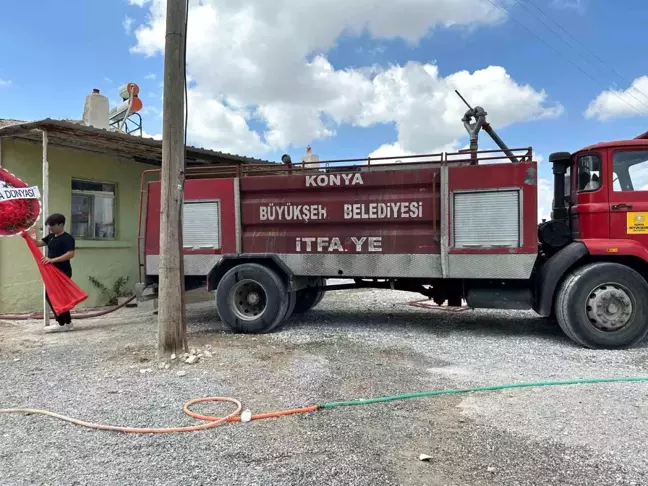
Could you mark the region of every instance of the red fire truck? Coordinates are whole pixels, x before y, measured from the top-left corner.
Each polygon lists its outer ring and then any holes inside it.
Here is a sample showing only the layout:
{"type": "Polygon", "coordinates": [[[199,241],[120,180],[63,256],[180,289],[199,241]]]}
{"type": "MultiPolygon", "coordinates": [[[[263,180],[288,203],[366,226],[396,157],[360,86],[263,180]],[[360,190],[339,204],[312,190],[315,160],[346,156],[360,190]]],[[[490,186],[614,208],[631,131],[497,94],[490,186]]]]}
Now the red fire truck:
{"type": "MultiPolygon", "coordinates": [[[[642,171],[648,176],[648,133],[631,140],[595,144],[573,153],[551,153],[554,178],[552,220],[537,223],[537,167],[531,149],[508,149],[486,121],[486,111],[479,107],[469,109],[463,121],[470,135],[470,150],[462,153],[401,157],[397,164],[385,159],[341,160],[311,165],[282,158],[283,163],[187,169],[183,221],[185,289],[204,287],[215,292],[216,308],[222,321],[235,332],[256,333],[272,331],[294,314],[304,313],[318,304],[327,291],[366,287],[418,292],[442,305],[505,309],[532,309],[541,316],[554,317],[566,335],[580,345],[592,348],[623,348],[637,344],[648,332],[648,186],[642,185],[642,171]],[[488,132],[502,150],[478,151],[479,129],[488,132]],[[329,278],[348,279],[355,283],[326,286],[329,278]]],[[[141,296],[158,284],[160,182],[143,182],[144,234],[140,236],[144,258],[140,265],[144,274],[136,292],[141,296]]]]}

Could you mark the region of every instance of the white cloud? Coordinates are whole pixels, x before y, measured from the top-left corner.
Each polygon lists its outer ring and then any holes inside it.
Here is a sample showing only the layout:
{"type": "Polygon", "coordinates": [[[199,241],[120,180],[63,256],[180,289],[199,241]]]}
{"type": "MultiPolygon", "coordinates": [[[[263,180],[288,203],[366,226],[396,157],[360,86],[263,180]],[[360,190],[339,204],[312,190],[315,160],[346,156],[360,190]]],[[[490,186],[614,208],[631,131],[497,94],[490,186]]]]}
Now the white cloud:
{"type": "Polygon", "coordinates": [[[12,82],[13,81],[1,78],[0,79],[0,87],[7,87],[12,85],[12,82]]]}
{"type": "Polygon", "coordinates": [[[445,145],[457,145],[466,132],[460,120],[466,108],[453,91],[457,89],[474,104],[486,107],[489,121],[498,128],[533,118],[538,119],[559,116],[563,111],[562,105],[548,105],[545,91],[536,91],[530,86],[517,84],[502,67],[492,66],[473,72],[463,71],[452,74],[444,78],[439,76],[437,66],[427,64],[409,63],[402,67],[393,67],[375,77],[372,82],[371,96],[365,102],[358,117],[358,124],[365,125],[380,123],[396,122],[398,129],[398,140],[402,147],[415,152],[430,151],[445,145]]]}
{"type": "Polygon", "coordinates": [[[369,154],[369,157],[373,159],[378,158],[389,157],[395,160],[399,157],[414,155],[414,153],[403,149],[398,142],[391,144],[384,144],[369,154]]]}
{"type": "Polygon", "coordinates": [[[214,148],[224,152],[251,155],[261,154],[268,151],[268,147],[263,143],[259,135],[249,129],[247,122],[249,114],[242,110],[237,110],[225,105],[223,100],[212,99],[193,89],[189,94],[189,120],[188,129],[192,136],[193,143],[210,148],[214,148]]]}
{"type": "Polygon", "coordinates": [[[145,79],[150,80],[155,80],[156,78],[156,74],[154,73],[150,73],[145,76],[145,79]]]}
{"type": "MultiPolygon", "coordinates": [[[[473,28],[500,24],[504,19],[503,13],[482,0],[395,0],[388,2],[369,0],[350,2],[339,0],[249,0],[244,3],[232,0],[191,0],[188,39],[188,67],[195,85],[190,98],[199,102],[190,104],[190,134],[194,141],[216,149],[237,148],[246,153],[286,148],[333,136],[341,123],[364,127],[376,124],[394,124],[398,134],[395,144],[409,152],[430,152],[442,146],[456,147],[466,135],[461,120],[466,108],[453,92],[457,88],[475,105],[482,104],[489,112],[489,121],[499,128],[513,123],[557,116],[564,112],[561,105],[550,102],[546,92],[515,82],[503,67],[489,66],[473,72],[462,71],[443,77],[435,64],[414,62],[386,67],[367,66],[344,69],[334,67],[325,56],[342,34],[354,35],[366,32],[375,40],[401,38],[413,44],[437,27],[473,28]],[[267,128],[261,136],[249,127],[252,120],[263,123],[267,128]]],[[[165,0],[150,0],[148,20],[135,30],[136,44],[131,51],[145,56],[154,56],[164,51],[165,0]]],[[[139,0],[129,0],[134,4],[144,3],[139,0]]]]}
{"type": "Polygon", "coordinates": [[[145,138],[151,138],[155,140],[162,140],[162,134],[149,134],[148,132],[142,131],[142,137],[145,138]]]}
{"type": "Polygon", "coordinates": [[[153,105],[144,105],[144,106],[140,111],[139,113],[143,116],[150,116],[156,119],[162,119],[162,111],[155,106],[153,105]]]}
{"type": "Polygon", "coordinates": [[[264,134],[265,140],[271,147],[282,148],[294,144],[304,145],[314,140],[326,138],[335,135],[335,131],[326,127],[317,108],[303,107],[287,104],[277,103],[260,105],[255,113],[265,121],[269,128],[264,134]]]}
{"type": "Polygon", "coordinates": [[[122,22],[122,26],[126,34],[129,35],[131,34],[133,26],[135,21],[133,18],[126,16],[122,22]]]}
{"type": "Polygon", "coordinates": [[[595,118],[602,121],[618,118],[640,115],[648,115],[648,76],[641,76],[633,81],[630,87],[625,90],[607,90],[600,93],[589,105],[585,113],[585,117],[589,119],[595,118]]]}
{"type": "MultiPolygon", "coordinates": [[[[401,159],[404,157],[419,155],[427,155],[420,152],[414,152],[403,149],[399,143],[396,142],[391,144],[384,144],[369,154],[370,158],[374,159],[378,158],[389,157],[389,159],[379,161],[380,164],[393,163],[420,162],[431,161],[435,162],[440,160],[439,154],[446,153],[454,153],[459,151],[459,145],[455,141],[445,146],[436,148],[427,152],[427,154],[434,155],[433,157],[419,157],[408,159],[401,159]]],[[[460,158],[465,158],[465,155],[461,155],[460,158]]],[[[448,160],[453,160],[452,155],[448,160]]]]}
{"type": "Polygon", "coordinates": [[[144,6],[152,0],[129,0],[129,4],[135,6],[142,7],[144,6]]]}

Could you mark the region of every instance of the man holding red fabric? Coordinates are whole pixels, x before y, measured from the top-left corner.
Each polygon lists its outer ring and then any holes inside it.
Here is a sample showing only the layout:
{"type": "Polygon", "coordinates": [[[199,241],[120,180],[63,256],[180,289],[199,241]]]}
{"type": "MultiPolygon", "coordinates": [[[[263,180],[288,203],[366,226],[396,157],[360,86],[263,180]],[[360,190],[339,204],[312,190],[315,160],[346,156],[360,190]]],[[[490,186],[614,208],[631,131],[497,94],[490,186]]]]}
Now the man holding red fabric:
{"type": "MultiPolygon", "coordinates": [[[[52,264],[60,270],[66,275],[71,278],[72,274],[72,269],[70,261],[75,255],[75,239],[69,233],[65,232],[64,228],[66,220],[62,214],[55,213],[49,216],[45,221],[45,225],[49,227],[49,234],[41,240],[32,238],[35,243],[38,247],[48,246],[47,256],[42,258],[42,263],[47,264],[52,264]]],[[[59,326],[52,329],[52,331],[69,331],[74,329],[70,312],[65,312],[57,315],[46,293],[47,301],[55,315],[59,326]]]]}

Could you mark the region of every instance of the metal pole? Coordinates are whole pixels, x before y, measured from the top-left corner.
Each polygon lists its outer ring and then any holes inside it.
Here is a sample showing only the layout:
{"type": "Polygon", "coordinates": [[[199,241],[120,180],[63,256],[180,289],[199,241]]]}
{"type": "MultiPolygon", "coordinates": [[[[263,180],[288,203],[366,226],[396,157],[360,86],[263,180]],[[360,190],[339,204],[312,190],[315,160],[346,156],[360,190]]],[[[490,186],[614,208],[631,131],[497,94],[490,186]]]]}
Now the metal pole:
{"type": "Polygon", "coordinates": [[[457,89],[455,92],[468,108],[468,110],[462,119],[464,125],[470,136],[470,147],[472,163],[477,164],[478,138],[478,133],[482,127],[509,158],[514,163],[520,162],[518,160],[486,120],[486,111],[480,106],[473,108],[461,94],[457,89]],[[473,117],[476,123],[472,124],[470,122],[473,117]]]}
{"type": "Polygon", "coordinates": [[[166,33],[164,71],[163,116],[163,134],[161,180],[160,239],[158,322],[158,353],[162,356],[185,351],[187,347],[186,336],[186,321],[183,291],[184,287],[182,239],[182,211],[185,173],[184,115],[185,25],[187,9],[187,0],[168,0],[166,14],[166,33]]]}
{"type": "MultiPolygon", "coordinates": [[[[48,201],[49,193],[49,172],[48,149],[48,133],[44,129],[42,132],[42,185],[43,189],[41,209],[42,209],[41,217],[42,225],[42,237],[47,236],[47,228],[44,222],[48,215],[49,207],[48,201]]],[[[50,327],[49,308],[47,303],[45,286],[43,284],[43,323],[45,327],[50,327]]],[[[42,247],[43,255],[46,257],[47,247],[42,247]]]]}
{"type": "Polygon", "coordinates": [[[509,148],[497,134],[494,130],[489,123],[484,123],[482,128],[486,131],[493,140],[507,156],[513,163],[518,163],[519,161],[515,155],[511,152],[509,148]]]}
{"type": "Polygon", "coordinates": [[[477,107],[474,109],[469,109],[465,114],[462,120],[465,128],[469,134],[470,140],[471,164],[475,166],[478,162],[478,134],[485,122],[486,112],[481,107],[477,107]],[[474,123],[471,123],[472,118],[476,119],[474,123]]]}

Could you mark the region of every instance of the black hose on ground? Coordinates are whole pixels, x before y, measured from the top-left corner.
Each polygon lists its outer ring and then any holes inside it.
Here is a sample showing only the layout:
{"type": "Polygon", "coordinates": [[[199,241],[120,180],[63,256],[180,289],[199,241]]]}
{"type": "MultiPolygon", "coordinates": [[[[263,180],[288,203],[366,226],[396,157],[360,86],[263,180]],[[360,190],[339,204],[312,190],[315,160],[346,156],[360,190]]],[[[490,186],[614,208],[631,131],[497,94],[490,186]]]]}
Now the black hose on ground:
{"type": "MultiPolygon", "coordinates": [[[[97,312],[73,313],[71,314],[73,319],[85,319],[103,316],[118,310],[122,308],[134,300],[137,296],[132,296],[122,304],[105,309],[97,312]]],[[[18,315],[0,315],[0,320],[34,320],[43,318],[43,313],[38,314],[18,315]]],[[[50,317],[54,317],[52,313],[50,317]]]]}

